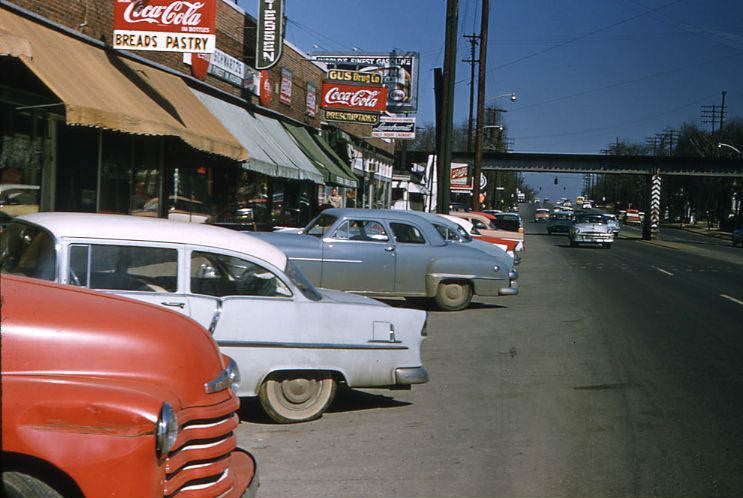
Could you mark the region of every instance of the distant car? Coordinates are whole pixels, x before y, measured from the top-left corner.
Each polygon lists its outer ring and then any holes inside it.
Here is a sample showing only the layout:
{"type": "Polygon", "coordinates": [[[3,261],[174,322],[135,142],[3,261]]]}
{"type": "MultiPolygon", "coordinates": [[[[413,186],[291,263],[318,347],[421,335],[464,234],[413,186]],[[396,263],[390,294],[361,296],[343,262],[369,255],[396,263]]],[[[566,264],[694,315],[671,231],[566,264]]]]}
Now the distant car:
{"type": "Polygon", "coordinates": [[[585,203],[583,203],[582,208],[585,209],[592,209],[592,204],[587,202],[585,203]]]}
{"type": "Polygon", "coordinates": [[[608,226],[606,218],[601,214],[585,213],[580,213],[575,216],[575,221],[569,232],[570,245],[574,247],[581,244],[597,244],[609,249],[614,241],[614,235],[612,229],[608,226]]]}
{"type": "Polygon", "coordinates": [[[472,223],[475,229],[482,235],[504,239],[518,241],[516,250],[520,251],[524,249],[524,236],[522,231],[513,231],[511,226],[505,222],[505,228],[499,226],[497,220],[497,216],[505,215],[508,213],[499,213],[496,215],[484,212],[457,212],[453,211],[448,214],[467,220],[472,223]]]}
{"type": "Polygon", "coordinates": [[[549,218],[549,209],[543,208],[538,208],[540,209],[536,209],[534,220],[536,222],[543,222],[548,220],[549,218]]]}
{"type": "Polygon", "coordinates": [[[551,235],[554,233],[569,233],[570,230],[573,224],[573,215],[569,212],[558,212],[556,213],[551,213],[547,223],[547,232],[551,235]]]}
{"type": "Polygon", "coordinates": [[[620,223],[617,219],[616,215],[608,213],[604,213],[602,216],[607,220],[607,224],[612,230],[615,236],[621,231],[620,223]]]}
{"type": "Polygon", "coordinates": [[[333,208],[325,210],[298,233],[284,232],[260,232],[252,234],[279,247],[297,264],[312,282],[318,286],[377,296],[396,296],[433,299],[441,309],[449,311],[461,310],[469,306],[473,295],[489,296],[514,295],[518,293],[516,282],[518,274],[513,267],[513,260],[504,252],[490,253],[472,244],[449,243],[427,218],[427,214],[410,211],[333,208]]]}
{"type": "Polygon", "coordinates": [[[743,248],[743,227],[740,227],[732,231],[731,237],[732,239],[732,244],[734,247],[738,245],[742,246],[743,248]]]}
{"type": "Polygon", "coordinates": [[[236,360],[242,380],[238,396],[258,396],[261,407],[273,420],[282,423],[299,422],[318,418],[332,402],[339,382],[351,387],[406,388],[429,380],[420,353],[425,334],[425,311],[393,307],[363,296],[315,288],[295,265],[278,248],[244,233],[206,225],[130,216],[75,213],[38,213],[17,218],[0,237],[0,262],[2,270],[111,293],[165,307],[191,318],[210,331],[224,353],[236,360]]]}

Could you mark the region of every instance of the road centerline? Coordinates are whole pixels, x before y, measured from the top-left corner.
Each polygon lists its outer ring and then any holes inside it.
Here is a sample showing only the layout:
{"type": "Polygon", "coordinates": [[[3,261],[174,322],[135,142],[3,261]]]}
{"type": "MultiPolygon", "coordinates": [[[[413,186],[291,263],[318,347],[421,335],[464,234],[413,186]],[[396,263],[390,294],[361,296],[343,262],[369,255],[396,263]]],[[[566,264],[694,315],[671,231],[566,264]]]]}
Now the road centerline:
{"type": "Polygon", "coordinates": [[[674,273],[670,272],[659,267],[653,266],[651,267],[653,268],[660,272],[670,276],[674,276],[674,273]]]}

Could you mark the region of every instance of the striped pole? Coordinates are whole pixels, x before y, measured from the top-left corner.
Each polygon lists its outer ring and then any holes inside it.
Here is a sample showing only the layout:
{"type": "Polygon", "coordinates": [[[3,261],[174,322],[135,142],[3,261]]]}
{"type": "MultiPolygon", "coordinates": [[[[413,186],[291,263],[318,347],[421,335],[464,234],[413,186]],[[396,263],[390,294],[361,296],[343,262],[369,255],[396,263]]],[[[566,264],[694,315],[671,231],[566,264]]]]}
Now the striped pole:
{"type": "Polygon", "coordinates": [[[653,232],[657,233],[659,227],[660,215],[661,184],[661,176],[657,174],[653,174],[651,182],[650,217],[650,227],[653,232]]]}

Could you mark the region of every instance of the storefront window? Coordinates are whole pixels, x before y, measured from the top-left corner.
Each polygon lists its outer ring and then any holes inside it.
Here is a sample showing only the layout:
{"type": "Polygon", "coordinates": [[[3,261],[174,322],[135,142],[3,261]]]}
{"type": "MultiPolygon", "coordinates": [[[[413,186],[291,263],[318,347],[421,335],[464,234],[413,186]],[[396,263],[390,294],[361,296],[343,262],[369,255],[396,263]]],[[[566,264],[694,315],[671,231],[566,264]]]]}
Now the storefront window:
{"type": "Polygon", "coordinates": [[[133,155],[134,163],[132,174],[132,191],[130,199],[129,213],[133,215],[153,217],[159,216],[160,166],[159,154],[160,146],[159,140],[135,138],[133,155]]]}
{"type": "Polygon", "coordinates": [[[0,224],[7,218],[39,211],[41,173],[43,158],[43,134],[39,133],[46,122],[34,114],[24,113],[14,113],[9,110],[0,113],[0,224]]]}
{"type": "Polygon", "coordinates": [[[92,128],[67,126],[60,122],[58,126],[57,155],[56,211],[85,212],[96,212],[98,167],[99,136],[100,130],[92,128]]]}
{"type": "Polygon", "coordinates": [[[132,177],[131,161],[132,157],[132,135],[105,133],[103,137],[102,148],[102,157],[100,187],[101,189],[99,211],[110,213],[121,213],[125,214],[129,212],[132,177]]]}

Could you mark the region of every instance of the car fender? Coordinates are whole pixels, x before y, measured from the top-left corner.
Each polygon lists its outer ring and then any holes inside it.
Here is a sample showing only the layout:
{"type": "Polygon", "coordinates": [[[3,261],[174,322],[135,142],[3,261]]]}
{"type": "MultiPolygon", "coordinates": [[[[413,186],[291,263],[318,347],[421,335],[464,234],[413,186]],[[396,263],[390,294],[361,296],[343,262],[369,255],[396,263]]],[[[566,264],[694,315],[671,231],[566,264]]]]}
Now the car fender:
{"type": "Polygon", "coordinates": [[[426,295],[435,296],[440,283],[448,281],[462,281],[470,283],[475,289],[475,280],[507,280],[512,263],[505,260],[510,258],[504,253],[504,258],[496,258],[481,252],[480,258],[466,257],[449,257],[433,259],[429,264],[426,273],[426,295]]]}

